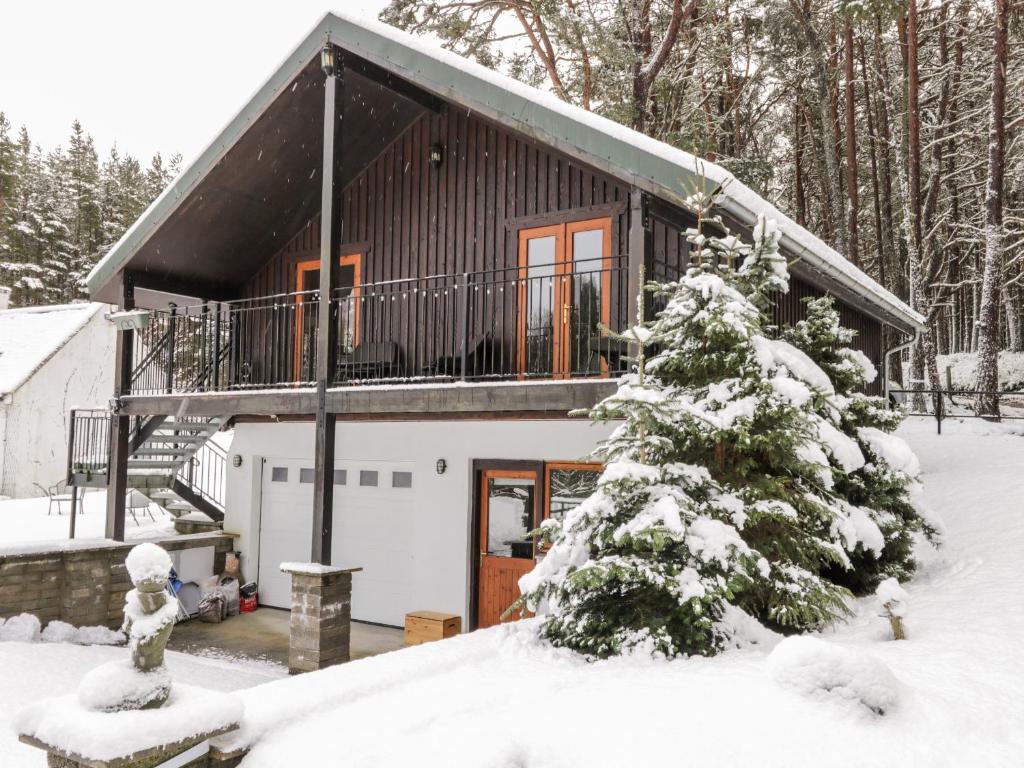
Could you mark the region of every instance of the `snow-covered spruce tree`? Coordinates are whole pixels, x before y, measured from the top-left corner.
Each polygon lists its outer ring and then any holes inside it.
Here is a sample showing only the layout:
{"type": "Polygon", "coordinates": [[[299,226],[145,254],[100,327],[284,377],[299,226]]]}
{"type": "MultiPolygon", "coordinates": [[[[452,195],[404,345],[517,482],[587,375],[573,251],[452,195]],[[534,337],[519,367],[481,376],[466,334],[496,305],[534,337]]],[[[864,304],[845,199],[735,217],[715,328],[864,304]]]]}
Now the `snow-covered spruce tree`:
{"type": "Polygon", "coordinates": [[[783,330],[783,338],[803,351],[829,375],[837,392],[818,412],[822,419],[856,442],[861,456],[849,451],[845,463],[834,460],[835,492],[853,508],[849,510],[850,516],[861,521],[865,514],[878,526],[882,539],[867,535],[849,552],[852,568],[830,570],[829,577],[858,594],[870,593],[884,579],[891,577],[904,581],[914,573],[914,534],[920,532],[933,539],[937,532],[924,518],[914,498],[919,491],[917,462],[906,443],[892,434],[902,420],[902,412],[888,408],[883,398],[866,395],[858,390],[876,379],[877,372],[870,360],[862,353],[850,347],[856,332],[842,326],[832,296],[808,300],[807,318],[783,330]]]}
{"type": "MultiPolygon", "coordinates": [[[[541,633],[553,643],[598,658],[641,649],[666,655],[715,653],[729,638],[720,621],[728,603],[766,565],[742,540],[732,521],[733,500],[724,494],[704,467],[675,461],[678,412],[660,379],[645,375],[642,357],[639,372],[623,378],[617,392],[597,405],[590,414],[597,421],[622,421],[599,451],[605,465],[595,492],[561,521],[547,520],[541,528],[541,537],[552,546],[533,571],[521,578],[522,604],[545,615],[541,633]]],[[[649,343],[648,329],[637,327],[632,338],[649,343]]]]}
{"type": "Polygon", "coordinates": [[[764,335],[765,310],[774,291],[787,289],[788,277],[774,222],[759,220],[752,248],[734,237],[706,238],[699,229],[690,232],[698,265],[677,282],[651,288],[666,302],[655,320],[632,332],[634,337],[661,349],[647,365],[641,357],[639,372],[623,379],[618,392],[590,412],[597,421],[622,421],[597,454],[607,465],[594,494],[560,522],[546,521],[541,533],[553,545],[545,558],[520,582],[523,604],[544,615],[541,633],[554,643],[601,657],[642,645],[665,653],[712,653],[729,638],[720,619],[731,603],[769,623],[799,629],[817,627],[845,613],[847,590],[821,577],[826,568],[850,566],[844,547],[852,526],[832,493],[833,481],[814,406],[834,392],[826,374],[798,349],[764,335]],[[744,259],[738,271],[703,263],[706,249],[725,266],[744,259]]]}

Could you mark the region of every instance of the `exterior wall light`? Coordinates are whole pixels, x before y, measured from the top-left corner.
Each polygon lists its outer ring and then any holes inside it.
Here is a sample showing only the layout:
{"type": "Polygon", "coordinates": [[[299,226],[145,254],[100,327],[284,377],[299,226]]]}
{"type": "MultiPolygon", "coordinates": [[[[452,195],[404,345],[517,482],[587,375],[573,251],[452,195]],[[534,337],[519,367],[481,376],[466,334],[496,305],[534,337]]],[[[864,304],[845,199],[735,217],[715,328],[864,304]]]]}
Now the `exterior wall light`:
{"type": "Polygon", "coordinates": [[[436,471],[438,475],[443,475],[447,468],[447,464],[445,459],[439,458],[436,463],[436,471]]]}
{"type": "Polygon", "coordinates": [[[428,153],[428,160],[431,167],[437,169],[442,164],[443,158],[443,146],[439,142],[435,142],[430,145],[428,153]]]}
{"type": "Polygon", "coordinates": [[[232,466],[236,468],[241,467],[243,460],[241,454],[234,454],[232,457],[232,466]]]}
{"type": "Polygon", "coordinates": [[[114,325],[119,331],[140,330],[148,326],[150,319],[150,311],[142,309],[135,309],[115,312],[105,315],[106,320],[114,325]]]}
{"type": "Polygon", "coordinates": [[[336,62],[336,53],[334,47],[329,42],[321,49],[321,68],[326,77],[330,77],[335,74],[336,62]]]}

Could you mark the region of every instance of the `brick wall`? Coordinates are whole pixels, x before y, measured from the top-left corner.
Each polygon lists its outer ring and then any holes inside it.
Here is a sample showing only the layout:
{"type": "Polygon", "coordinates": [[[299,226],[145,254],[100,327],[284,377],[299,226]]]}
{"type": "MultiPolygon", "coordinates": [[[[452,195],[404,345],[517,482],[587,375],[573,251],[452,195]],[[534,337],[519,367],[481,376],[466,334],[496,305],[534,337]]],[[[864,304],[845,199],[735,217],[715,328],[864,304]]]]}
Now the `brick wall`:
{"type": "MultiPolygon", "coordinates": [[[[7,618],[25,612],[35,614],[44,625],[51,620],[59,619],[77,626],[107,625],[115,629],[121,625],[125,594],[132,587],[123,561],[136,542],[120,543],[110,541],[88,542],[66,542],[62,548],[24,546],[5,554],[0,549],[0,618],[7,618]]],[[[233,537],[223,534],[196,534],[149,540],[170,551],[211,546],[215,549],[214,572],[223,571],[226,553],[234,550],[233,537]]]]}

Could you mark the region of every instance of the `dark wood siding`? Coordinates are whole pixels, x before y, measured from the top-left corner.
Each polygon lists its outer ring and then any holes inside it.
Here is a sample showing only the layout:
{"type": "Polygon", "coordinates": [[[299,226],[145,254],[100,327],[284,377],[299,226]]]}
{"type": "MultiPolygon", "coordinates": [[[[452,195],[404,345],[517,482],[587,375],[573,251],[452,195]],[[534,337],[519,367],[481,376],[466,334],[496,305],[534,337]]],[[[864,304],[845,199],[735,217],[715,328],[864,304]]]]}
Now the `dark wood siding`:
{"type": "MultiPolygon", "coordinates": [[[[628,229],[627,186],[523,138],[517,137],[467,113],[444,107],[438,116],[423,115],[346,186],[343,196],[344,241],[366,247],[363,283],[516,267],[517,259],[517,232],[507,223],[523,217],[551,214],[619,202],[624,206],[613,222],[613,253],[624,253],[628,229]],[[427,156],[433,130],[444,148],[444,160],[439,169],[430,169],[427,156]]],[[[243,296],[253,297],[293,291],[295,284],[295,263],[319,256],[319,216],[315,217],[244,286],[243,296]]]]}
{"type": "MultiPolygon", "coordinates": [[[[629,222],[627,185],[476,117],[446,106],[437,115],[424,114],[357,174],[343,192],[344,242],[364,253],[362,283],[516,268],[518,256],[518,226],[538,226],[538,217],[606,215],[613,208],[612,255],[625,255],[629,222]],[[444,148],[443,162],[438,170],[429,167],[428,147],[437,140],[444,148]]],[[[436,330],[458,322],[451,314],[414,314],[401,309],[386,324],[367,322],[363,341],[397,340],[404,351],[403,367],[411,374],[440,355],[455,354],[452,338],[440,343],[436,330]]],[[[297,262],[319,258],[319,219],[316,215],[243,286],[243,297],[259,297],[295,291],[297,262]]],[[[689,249],[681,230],[694,222],[679,209],[672,217],[651,216],[651,262],[648,274],[655,279],[672,279],[689,266],[689,249]]],[[[842,323],[858,332],[854,345],[878,365],[882,358],[881,324],[839,301],[842,323]]],[[[804,297],[823,295],[821,291],[794,275],[789,294],[780,297],[773,320],[781,326],[805,317],[804,297]]],[[[290,361],[295,332],[285,329],[273,343],[282,360],[290,361]]],[[[611,312],[614,319],[625,304],[625,280],[613,283],[611,312]]],[[[513,340],[505,337],[497,354],[511,356],[513,340]]],[[[473,309],[487,311],[480,303],[473,309]]]]}

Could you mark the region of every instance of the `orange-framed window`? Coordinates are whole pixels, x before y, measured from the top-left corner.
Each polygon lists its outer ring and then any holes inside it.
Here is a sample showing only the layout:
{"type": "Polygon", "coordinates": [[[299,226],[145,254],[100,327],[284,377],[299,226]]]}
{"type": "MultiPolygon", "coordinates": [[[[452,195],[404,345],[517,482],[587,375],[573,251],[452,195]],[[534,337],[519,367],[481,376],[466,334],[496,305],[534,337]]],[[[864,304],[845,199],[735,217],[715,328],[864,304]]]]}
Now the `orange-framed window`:
{"type": "Polygon", "coordinates": [[[598,218],[520,230],[518,260],[520,284],[517,306],[517,362],[520,378],[537,377],[568,378],[572,376],[607,376],[609,362],[599,354],[602,345],[599,340],[610,323],[611,279],[611,218],[598,218]]]}
{"type": "MultiPolygon", "coordinates": [[[[312,291],[320,291],[320,259],[310,259],[296,263],[296,291],[294,368],[296,381],[312,380],[315,366],[315,344],[317,319],[315,312],[305,312],[304,304],[314,299],[312,291]]],[[[339,294],[343,303],[339,313],[339,343],[342,353],[349,353],[358,345],[360,338],[361,303],[360,290],[362,283],[362,253],[350,253],[339,256],[340,276],[339,294]]]]}
{"type": "Polygon", "coordinates": [[[598,478],[604,467],[601,463],[587,462],[544,462],[544,498],[542,510],[542,520],[551,518],[560,519],[566,512],[574,508],[591,495],[596,488],[598,478]]]}

